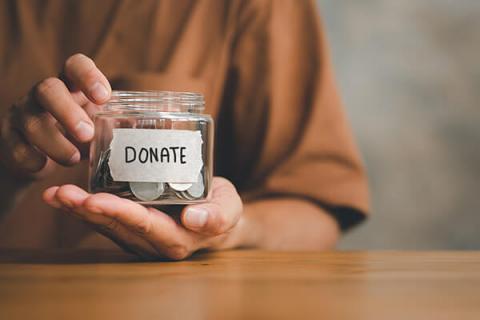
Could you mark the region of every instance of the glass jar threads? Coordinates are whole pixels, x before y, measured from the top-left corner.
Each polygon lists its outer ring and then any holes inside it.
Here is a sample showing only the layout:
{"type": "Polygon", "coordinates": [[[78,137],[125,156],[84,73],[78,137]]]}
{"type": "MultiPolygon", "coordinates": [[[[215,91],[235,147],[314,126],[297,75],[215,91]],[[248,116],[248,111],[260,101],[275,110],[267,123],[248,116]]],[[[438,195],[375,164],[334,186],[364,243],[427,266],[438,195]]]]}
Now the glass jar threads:
{"type": "Polygon", "coordinates": [[[185,204],[204,201],[208,196],[212,179],[213,163],[213,121],[210,116],[202,113],[204,109],[204,97],[198,93],[151,91],[144,92],[128,91],[113,91],[111,100],[94,115],[95,135],[90,147],[89,191],[94,193],[106,192],[144,204],[152,205],[175,204],[185,204]]]}

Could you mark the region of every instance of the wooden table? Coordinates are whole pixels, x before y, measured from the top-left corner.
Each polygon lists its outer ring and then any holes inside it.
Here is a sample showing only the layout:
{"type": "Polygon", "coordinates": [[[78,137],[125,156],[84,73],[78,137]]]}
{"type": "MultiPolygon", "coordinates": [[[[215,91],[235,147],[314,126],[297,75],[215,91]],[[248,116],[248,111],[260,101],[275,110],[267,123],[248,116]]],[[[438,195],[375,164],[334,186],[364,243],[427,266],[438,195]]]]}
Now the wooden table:
{"type": "Polygon", "coordinates": [[[85,251],[36,253],[2,251],[0,255],[0,319],[248,319],[480,319],[480,252],[367,252],[291,253],[252,251],[234,251],[199,255],[184,262],[132,262],[135,258],[114,253],[85,251]]]}

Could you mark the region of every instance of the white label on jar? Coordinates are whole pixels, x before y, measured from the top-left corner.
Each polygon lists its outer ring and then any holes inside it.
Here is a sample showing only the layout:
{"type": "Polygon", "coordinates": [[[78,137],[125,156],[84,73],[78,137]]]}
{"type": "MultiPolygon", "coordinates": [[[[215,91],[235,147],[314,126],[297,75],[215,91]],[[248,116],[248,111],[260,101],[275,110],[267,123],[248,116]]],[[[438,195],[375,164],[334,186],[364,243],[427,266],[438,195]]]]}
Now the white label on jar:
{"type": "Polygon", "coordinates": [[[111,151],[109,161],[110,172],[114,181],[155,182],[190,183],[196,182],[203,165],[202,154],[202,137],[200,131],[182,130],[148,129],[136,129],[120,128],[113,130],[113,138],[110,147],[111,151]]]}

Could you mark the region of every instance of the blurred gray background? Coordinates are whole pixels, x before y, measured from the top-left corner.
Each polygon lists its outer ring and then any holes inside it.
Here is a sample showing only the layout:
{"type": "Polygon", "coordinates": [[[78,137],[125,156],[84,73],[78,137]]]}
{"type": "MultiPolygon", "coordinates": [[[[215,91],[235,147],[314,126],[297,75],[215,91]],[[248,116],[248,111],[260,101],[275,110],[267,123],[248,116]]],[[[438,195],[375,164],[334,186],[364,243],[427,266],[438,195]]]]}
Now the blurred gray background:
{"type": "Polygon", "coordinates": [[[347,234],[340,247],[346,249],[480,249],[480,0],[361,0],[317,0],[321,15],[326,27],[338,81],[350,120],[368,170],[372,194],[373,216],[367,223],[347,234]]]}

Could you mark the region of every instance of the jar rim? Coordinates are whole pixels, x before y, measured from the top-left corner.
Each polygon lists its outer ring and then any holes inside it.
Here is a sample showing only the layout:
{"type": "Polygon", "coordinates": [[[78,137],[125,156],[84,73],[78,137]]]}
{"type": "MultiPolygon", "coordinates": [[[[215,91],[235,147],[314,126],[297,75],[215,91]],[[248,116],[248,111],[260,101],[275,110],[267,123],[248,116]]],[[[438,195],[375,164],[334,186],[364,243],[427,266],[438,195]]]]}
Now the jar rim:
{"type": "Polygon", "coordinates": [[[181,112],[200,112],[204,110],[205,106],[204,96],[200,93],[190,92],[162,91],[125,91],[113,90],[110,99],[105,106],[105,110],[110,111],[158,111],[181,112]]]}

